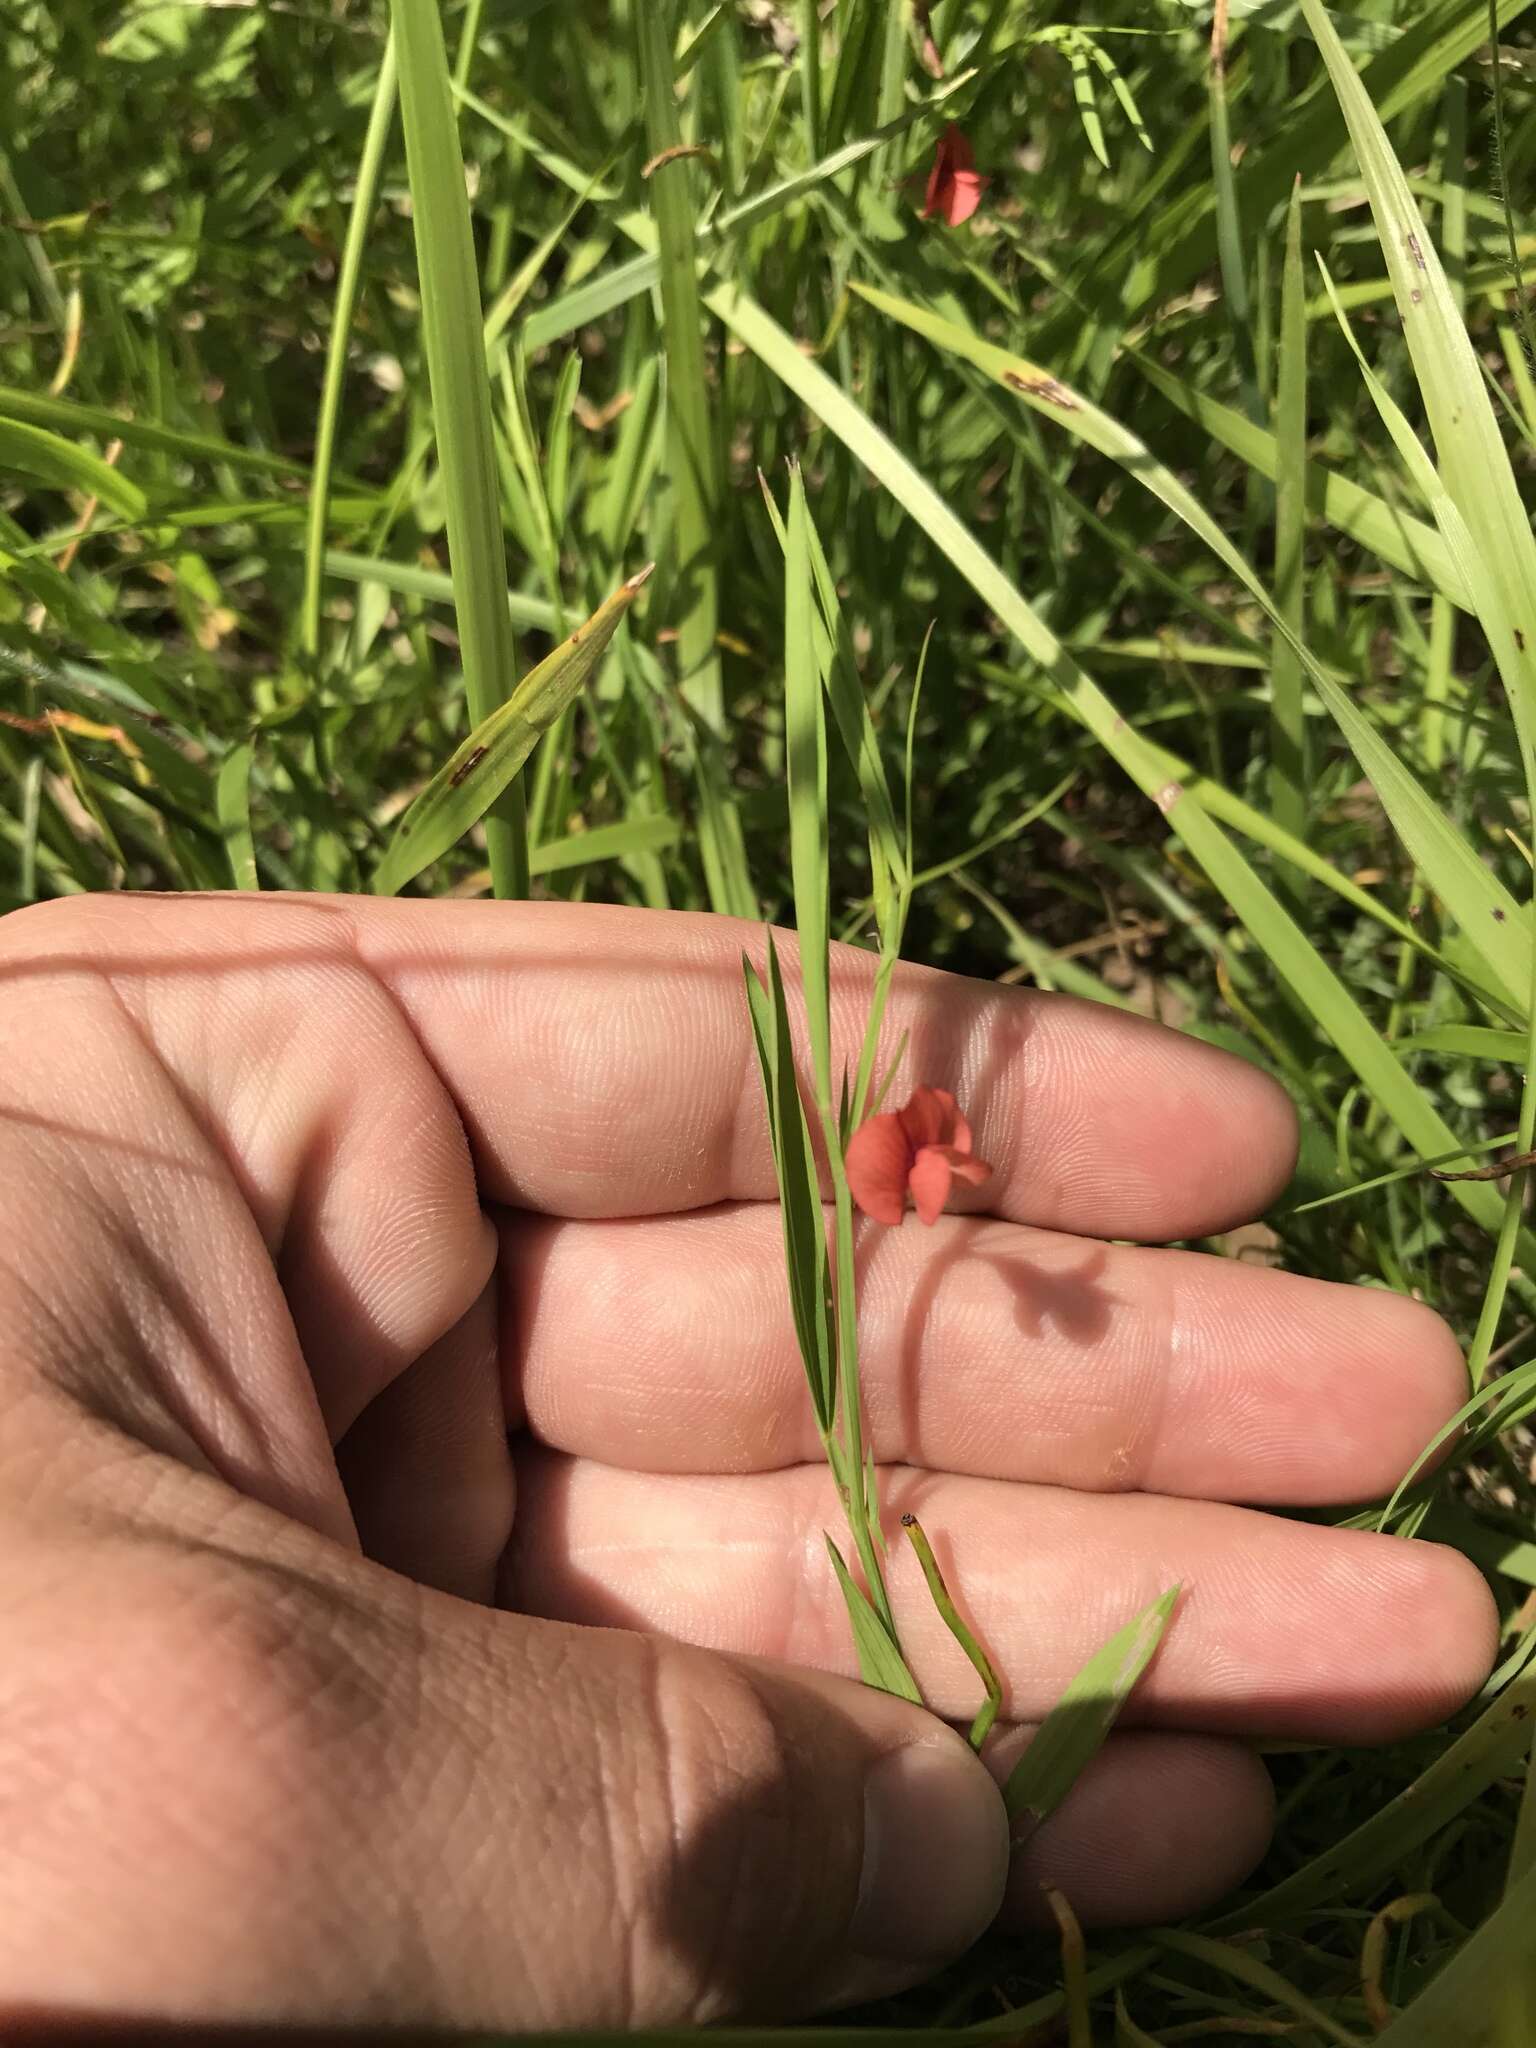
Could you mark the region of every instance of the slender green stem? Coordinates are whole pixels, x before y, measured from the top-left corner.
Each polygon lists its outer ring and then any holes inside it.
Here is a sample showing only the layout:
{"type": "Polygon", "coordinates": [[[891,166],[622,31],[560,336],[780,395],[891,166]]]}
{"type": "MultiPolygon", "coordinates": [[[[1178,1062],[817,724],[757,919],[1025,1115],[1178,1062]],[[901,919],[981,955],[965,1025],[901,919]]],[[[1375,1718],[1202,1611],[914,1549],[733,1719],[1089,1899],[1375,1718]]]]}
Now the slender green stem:
{"type": "Polygon", "coordinates": [[[692,184],[695,166],[686,156],[672,154],[684,145],[673,76],[670,0],[647,0],[638,10],[639,53],[648,146],[653,160],[648,186],[657,235],[668,379],[666,396],[669,458],[675,518],[675,570],[682,613],[679,623],[678,648],[684,696],[714,733],[723,731],[723,693],[718,648],[717,530],[720,507],[719,470],[704,350],[692,184]]]}
{"type": "Polygon", "coordinates": [[[307,517],[304,581],[299,624],[300,649],[313,670],[320,656],[321,610],[332,472],[351,332],[362,272],[362,261],[396,103],[397,67],[393,32],[386,39],[358,170],[355,190],[340,266],[317,422],[307,517]]]}
{"type": "Polygon", "coordinates": [[[930,1543],[916,1516],[906,1512],[900,1519],[916,1553],[936,1609],[981,1678],[985,1691],[985,1698],[973,1721],[967,1736],[971,1746],[979,1752],[995,1721],[1001,1705],[1001,1684],[986,1651],[960,1615],[946,1584],[930,1543]]]}

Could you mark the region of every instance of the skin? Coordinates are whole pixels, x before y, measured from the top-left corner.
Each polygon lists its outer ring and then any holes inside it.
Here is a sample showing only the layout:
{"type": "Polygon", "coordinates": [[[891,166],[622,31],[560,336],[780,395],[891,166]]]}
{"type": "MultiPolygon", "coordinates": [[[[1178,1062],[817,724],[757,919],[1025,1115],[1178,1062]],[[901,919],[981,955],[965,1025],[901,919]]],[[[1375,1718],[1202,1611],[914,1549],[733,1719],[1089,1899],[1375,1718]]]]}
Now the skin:
{"type": "MultiPolygon", "coordinates": [[[[1007,1679],[999,1772],[1085,1655],[1166,1584],[1186,1589],[1169,1635],[1118,1733],[1056,1817],[1012,1855],[991,1781],[942,1721],[859,1685],[820,1533],[838,1525],[789,1331],[771,1167],[738,964],[762,934],[725,920],[592,907],[121,896],[22,911],[0,926],[0,2027],[46,2020],[626,2027],[815,2011],[913,1982],[1060,1883],[1085,1918],[1125,1923],[1189,1912],[1239,1881],[1266,1845],[1272,1805],[1255,1737],[1374,1742],[1435,1723],[1470,1697],[1491,1663],[1494,1617],[1482,1579],[1454,1552],[1270,1516],[1263,1507],[1353,1501],[1391,1485],[1461,1398],[1461,1360],[1445,1326],[1415,1303],[1186,1253],[1127,1247],[1217,1232],[1258,1214],[1287,1181],[1296,1136],[1286,1099],[1246,1063],[1104,1008],[902,969],[887,1042],[911,1033],[904,1079],[953,1088],[995,1173],[934,1228],[862,1229],[868,1411],[889,1516],[918,1508],[956,1593],[1007,1679]]],[[[976,1687],[895,1542],[890,1582],[916,1673],[941,1714],[969,1716],[976,1687]]],[[[870,963],[845,953],[835,963],[837,1057],[856,1046],[870,963]]]]}

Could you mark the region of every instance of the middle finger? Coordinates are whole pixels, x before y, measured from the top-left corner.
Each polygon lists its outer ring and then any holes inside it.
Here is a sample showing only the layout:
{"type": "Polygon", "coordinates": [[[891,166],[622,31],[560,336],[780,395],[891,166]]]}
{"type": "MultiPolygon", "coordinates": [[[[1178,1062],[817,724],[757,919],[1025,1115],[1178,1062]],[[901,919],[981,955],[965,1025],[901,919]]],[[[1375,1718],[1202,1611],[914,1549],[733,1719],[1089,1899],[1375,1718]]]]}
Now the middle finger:
{"type": "MultiPolygon", "coordinates": [[[[984,1219],[945,1217],[932,1229],[866,1230],[859,1244],[861,1369],[875,1456],[928,1469],[1105,1491],[1136,1489],[1265,1504],[1306,1505],[1364,1500],[1393,1487],[1465,1395],[1465,1371],[1453,1336],[1433,1311],[1396,1294],[1312,1280],[1209,1255],[1120,1247],[984,1219]]],[[[772,1204],[736,1204],[678,1217],[573,1222],[509,1214],[502,1216],[503,1351],[510,1410],[551,1448],[656,1472],[751,1472],[815,1459],[821,1452],[788,1310],[779,1210],[772,1204]]]]}

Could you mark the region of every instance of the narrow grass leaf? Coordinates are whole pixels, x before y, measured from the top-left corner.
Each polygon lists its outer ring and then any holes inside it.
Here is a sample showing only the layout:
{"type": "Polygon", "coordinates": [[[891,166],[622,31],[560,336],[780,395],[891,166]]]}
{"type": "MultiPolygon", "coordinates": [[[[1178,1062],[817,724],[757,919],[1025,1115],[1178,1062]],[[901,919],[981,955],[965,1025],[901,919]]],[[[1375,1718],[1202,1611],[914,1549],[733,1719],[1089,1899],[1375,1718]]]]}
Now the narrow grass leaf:
{"type": "Polygon", "coordinates": [[[315,436],[306,524],[305,575],[300,610],[299,644],[312,665],[319,659],[322,596],[335,448],[367,234],[377,198],[385,153],[394,119],[398,79],[395,41],[392,34],[386,37],[358,168],[338,274],[315,436]]]}
{"type": "Polygon", "coordinates": [[[861,1676],[865,1683],[918,1705],[923,1704],[921,1693],[881,1619],[861,1587],[856,1583],[830,1534],[825,1542],[849,1614],[861,1676]]]}
{"type": "Polygon", "coordinates": [[[1102,1745],[1164,1636],[1181,1590],[1176,1584],[1113,1636],[1082,1667],[1053,1706],[1004,1785],[1004,1801],[1016,1831],[1031,1831],[1055,1810],[1102,1745]]]}
{"type": "Polygon", "coordinates": [[[936,1610],[981,1679],[985,1696],[967,1735],[972,1748],[979,1752],[994,1724],[1001,1705],[1001,1685],[988,1655],[955,1606],[930,1543],[917,1518],[909,1513],[900,1518],[918,1559],[936,1610]]]}
{"type": "Polygon", "coordinates": [[[818,1427],[824,1440],[829,1440],[836,1421],[836,1347],[825,1221],[809,1125],[798,1087],[785,991],[776,947],[769,935],[767,985],[744,957],[746,985],[775,1162],[792,1317],[818,1427]]]}
{"type": "Polygon", "coordinates": [[[0,469],[54,488],[95,498],[126,520],[134,523],[144,518],[148,504],[144,492],[117,469],[94,454],[46,428],[0,417],[0,469]]]}
{"type": "Polygon", "coordinates": [[[537,743],[592,676],[622,618],[649,577],[649,569],[630,579],[582,626],[525,676],[509,700],[475,728],[402,815],[372,881],[375,894],[392,895],[460,840],[496,803],[537,743]]]}
{"type": "MultiPolygon", "coordinates": [[[[1287,214],[1278,359],[1278,388],[1274,420],[1277,451],[1275,506],[1275,600],[1292,640],[1301,641],[1305,632],[1305,586],[1304,557],[1306,517],[1307,336],[1301,244],[1301,198],[1299,180],[1293,189],[1287,214]]],[[[1286,830],[1304,839],[1309,803],[1309,773],[1302,665],[1286,637],[1274,647],[1270,669],[1271,705],[1271,804],[1277,822],[1286,830]]]]}
{"type": "MultiPolygon", "coordinates": [[[[324,559],[326,572],[350,583],[376,583],[401,594],[421,596],[437,603],[453,603],[453,580],[448,574],[416,564],[389,560],[381,557],[360,555],[344,550],[327,549],[324,559]]],[[[546,599],[510,590],[504,593],[510,619],[516,624],[548,633],[556,629],[556,617],[553,605],[546,599]]]]}
{"type": "Polygon", "coordinates": [[[785,561],[785,755],[792,877],[804,1002],[808,1022],[819,1108],[827,1116],[832,1104],[830,1028],[827,763],[824,700],[813,629],[815,607],[804,484],[797,464],[791,470],[785,561]]]}
{"type": "MultiPolygon", "coordinates": [[[[391,0],[421,296],[423,340],[431,388],[438,457],[442,473],[457,624],[470,720],[480,728],[512,694],[515,651],[505,596],[507,579],[476,258],[446,54],[437,0],[391,0]]],[[[484,828],[494,887],[499,896],[525,896],[528,884],[527,838],[521,780],[513,768],[503,778],[484,828]]],[[[504,765],[514,748],[498,751],[504,765]]]]}
{"type": "Polygon", "coordinates": [[[215,807],[226,850],[233,886],[239,890],[259,890],[260,886],[249,808],[249,785],[254,756],[254,743],[247,741],[232,747],[221,762],[215,784],[215,807]]]}
{"type": "Polygon", "coordinates": [[[1293,2012],[1304,2024],[1319,2031],[1340,2048],[1365,2048],[1365,2037],[1346,2027],[1290,1983],[1283,1974],[1246,1950],[1208,1936],[1173,1930],[1159,1930],[1154,1937],[1160,1946],[1173,1953],[1183,1955],[1258,1992],[1264,1998],[1293,2012]]]}
{"type": "Polygon", "coordinates": [[[1449,2048],[1449,2044],[1487,2043],[1487,2048],[1519,2048],[1536,2039],[1536,1948],[1530,1937],[1536,1914],[1536,1872],[1527,1872],[1508,1892],[1497,1908],[1409,2005],[1376,2039],[1377,2048],[1449,2048]]]}
{"type": "Polygon", "coordinates": [[[1224,1932],[1275,1924],[1378,1885],[1425,1842],[1451,1823],[1515,1766],[1530,1738],[1532,1717],[1536,1714],[1536,1670],[1517,1676],[1467,1730],[1446,1748],[1417,1779],[1348,1834],[1279,1883],[1215,1923],[1213,1931],[1224,1932]]]}
{"type": "Polygon", "coordinates": [[[693,161],[678,153],[684,142],[674,84],[671,33],[676,10],[672,0],[649,0],[635,11],[647,142],[652,161],[648,190],[656,228],[668,378],[666,398],[674,529],[679,664],[685,697],[713,732],[723,730],[722,676],[718,653],[717,523],[720,488],[719,465],[704,356],[703,323],[698,287],[693,161]]]}

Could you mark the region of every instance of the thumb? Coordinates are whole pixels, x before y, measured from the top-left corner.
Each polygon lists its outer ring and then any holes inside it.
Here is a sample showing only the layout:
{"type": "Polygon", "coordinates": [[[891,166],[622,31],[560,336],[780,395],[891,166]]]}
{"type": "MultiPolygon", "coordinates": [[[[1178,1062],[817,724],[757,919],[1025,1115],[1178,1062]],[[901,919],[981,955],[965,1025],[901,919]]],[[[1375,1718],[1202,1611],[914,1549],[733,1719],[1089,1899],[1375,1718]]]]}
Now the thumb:
{"type": "Polygon", "coordinates": [[[141,1532],[69,1579],[69,1598],[9,1635],[37,1697],[67,1698],[52,1785],[43,1719],[25,1783],[27,1887],[0,1886],[11,1903],[0,1939],[0,2005],[165,2020],[319,2023],[341,2020],[500,2028],[635,2027],[799,2014],[904,1988],[961,1952],[994,1918],[1008,1869],[1007,1825],[994,1783],[957,1735],[918,1708],[840,1679],[702,1652],[628,1632],[577,1628],[479,1608],[420,1588],[246,1502],[220,1521],[217,1551],[141,1532]]]}

